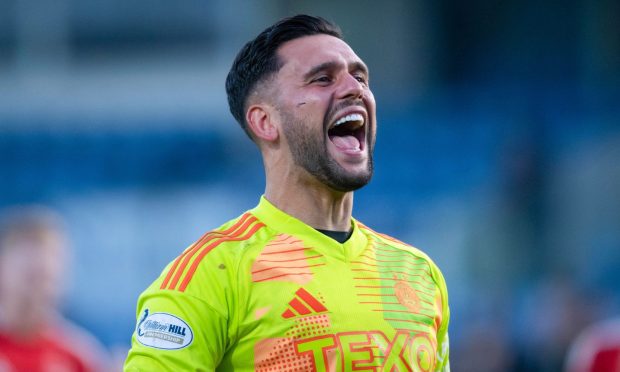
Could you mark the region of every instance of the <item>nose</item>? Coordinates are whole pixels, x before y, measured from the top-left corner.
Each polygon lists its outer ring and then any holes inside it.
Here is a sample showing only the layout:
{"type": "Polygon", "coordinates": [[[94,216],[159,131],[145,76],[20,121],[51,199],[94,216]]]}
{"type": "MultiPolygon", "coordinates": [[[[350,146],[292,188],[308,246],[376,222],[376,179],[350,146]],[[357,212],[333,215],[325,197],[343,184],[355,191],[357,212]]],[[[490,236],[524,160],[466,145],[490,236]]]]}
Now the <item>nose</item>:
{"type": "Polygon", "coordinates": [[[347,99],[356,98],[362,98],[364,94],[364,87],[362,82],[358,81],[356,77],[348,73],[346,73],[342,79],[339,88],[339,96],[342,98],[349,98],[347,99]]]}

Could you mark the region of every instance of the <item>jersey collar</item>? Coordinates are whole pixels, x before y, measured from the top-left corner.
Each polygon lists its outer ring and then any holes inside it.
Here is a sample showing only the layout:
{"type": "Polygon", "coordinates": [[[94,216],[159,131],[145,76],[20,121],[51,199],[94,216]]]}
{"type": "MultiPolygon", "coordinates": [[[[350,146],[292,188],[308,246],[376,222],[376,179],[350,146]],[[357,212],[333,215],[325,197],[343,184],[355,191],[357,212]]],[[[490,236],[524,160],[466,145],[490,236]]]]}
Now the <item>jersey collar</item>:
{"type": "Polygon", "coordinates": [[[280,233],[292,235],[301,239],[321,252],[322,254],[346,261],[350,260],[358,256],[364,249],[368,242],[366,235],[362,232],[357,221],[352,218],[351,223],[353,230],[351,236],[346,242],[342,244],[318,231],[296,218],[279,209],[266,199],[263,194],[260,199],[258,206],[249,211],[270,228],[280,233]]]}

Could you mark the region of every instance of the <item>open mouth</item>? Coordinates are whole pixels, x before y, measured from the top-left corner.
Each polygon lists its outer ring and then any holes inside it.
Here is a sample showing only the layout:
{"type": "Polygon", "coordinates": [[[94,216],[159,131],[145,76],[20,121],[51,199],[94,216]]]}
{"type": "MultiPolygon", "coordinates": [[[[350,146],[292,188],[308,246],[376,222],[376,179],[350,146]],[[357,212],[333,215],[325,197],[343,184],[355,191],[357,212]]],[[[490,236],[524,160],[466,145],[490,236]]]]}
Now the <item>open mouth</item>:
{"type": "Polygon", "coordinates": [[[328,130],[328,136],[332,143],[339,149],[348,152],[359,152],[364,150],[365,136],[365,117],[359,113],[353,113],[340,117],[328,130]]]}

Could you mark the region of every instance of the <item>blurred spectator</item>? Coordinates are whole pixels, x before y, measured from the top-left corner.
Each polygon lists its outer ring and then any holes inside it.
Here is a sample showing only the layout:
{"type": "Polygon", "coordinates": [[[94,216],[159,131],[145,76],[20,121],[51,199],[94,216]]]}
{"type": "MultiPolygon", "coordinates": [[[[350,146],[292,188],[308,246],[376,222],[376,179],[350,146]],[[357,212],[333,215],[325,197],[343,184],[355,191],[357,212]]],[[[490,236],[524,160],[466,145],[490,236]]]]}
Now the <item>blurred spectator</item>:
{"type": "Polygon", "coordinates": [[[15,208],[7,210],[0,215],[0,371],[27,371],[31,372],[44,371],[66,372],[73,371],[103,371],[104,356],[103,349],[96,340],[85,331],[80,329],[61,316],[58,309],[68,255],[68,245],[61,219],[55,213],[42,207],[15,208]]]}
{"type": "Polygon", "coordinates": [[[527,293],[518,305],[515,332],[518,339],[518,348],[520,353],[517,371],[538,372],[556,372],[564,370],[565,356],[571,342],[584,327],[591,322],[595,314],[598,301],[594,295],[575,283],[569,274],[555,273],[543,279],[532,287],[527,289],[527,293]]]}
{"type": "Polygon", "coordinates": [[[595,324],[582,331],[572,344],[567,358],[566,367],[566,372],[620,372],[620,317],[595,324]]]}
{"type": "Polygon", "coordinates": [[[463,331],[462,338],[457,341],[453,356],[451,354],[451,363],[456,371],[469,372],[500,372],[515,371],[516,352],[510,342],[506,327],[502,323],[499,319],[479,319],[468,323],[463,331]]]}

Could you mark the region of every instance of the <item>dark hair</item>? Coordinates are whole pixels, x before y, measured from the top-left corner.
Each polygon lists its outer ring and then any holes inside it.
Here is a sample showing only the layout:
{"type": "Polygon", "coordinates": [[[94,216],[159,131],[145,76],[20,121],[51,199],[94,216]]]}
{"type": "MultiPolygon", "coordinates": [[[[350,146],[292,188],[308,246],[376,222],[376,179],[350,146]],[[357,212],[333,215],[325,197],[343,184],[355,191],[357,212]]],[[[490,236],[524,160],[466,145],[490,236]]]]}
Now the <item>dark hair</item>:
{"type": "Polygon", "coordinates": [[[254,39],[245,44],[236,57],[226,79],[226,89],[230,111],[249,137],[252,138],[245,119],[246,102],[249,95],[258,83],[266,79],[279,70],[282,64],[277,55],[277,51],[280,46],[288,41],[307,36],[319,34],[327,34],[342,39],[342,34],[339,27],[320,17],[305,15],[299,15],[282,19],[263,31],[254,39]]]}

